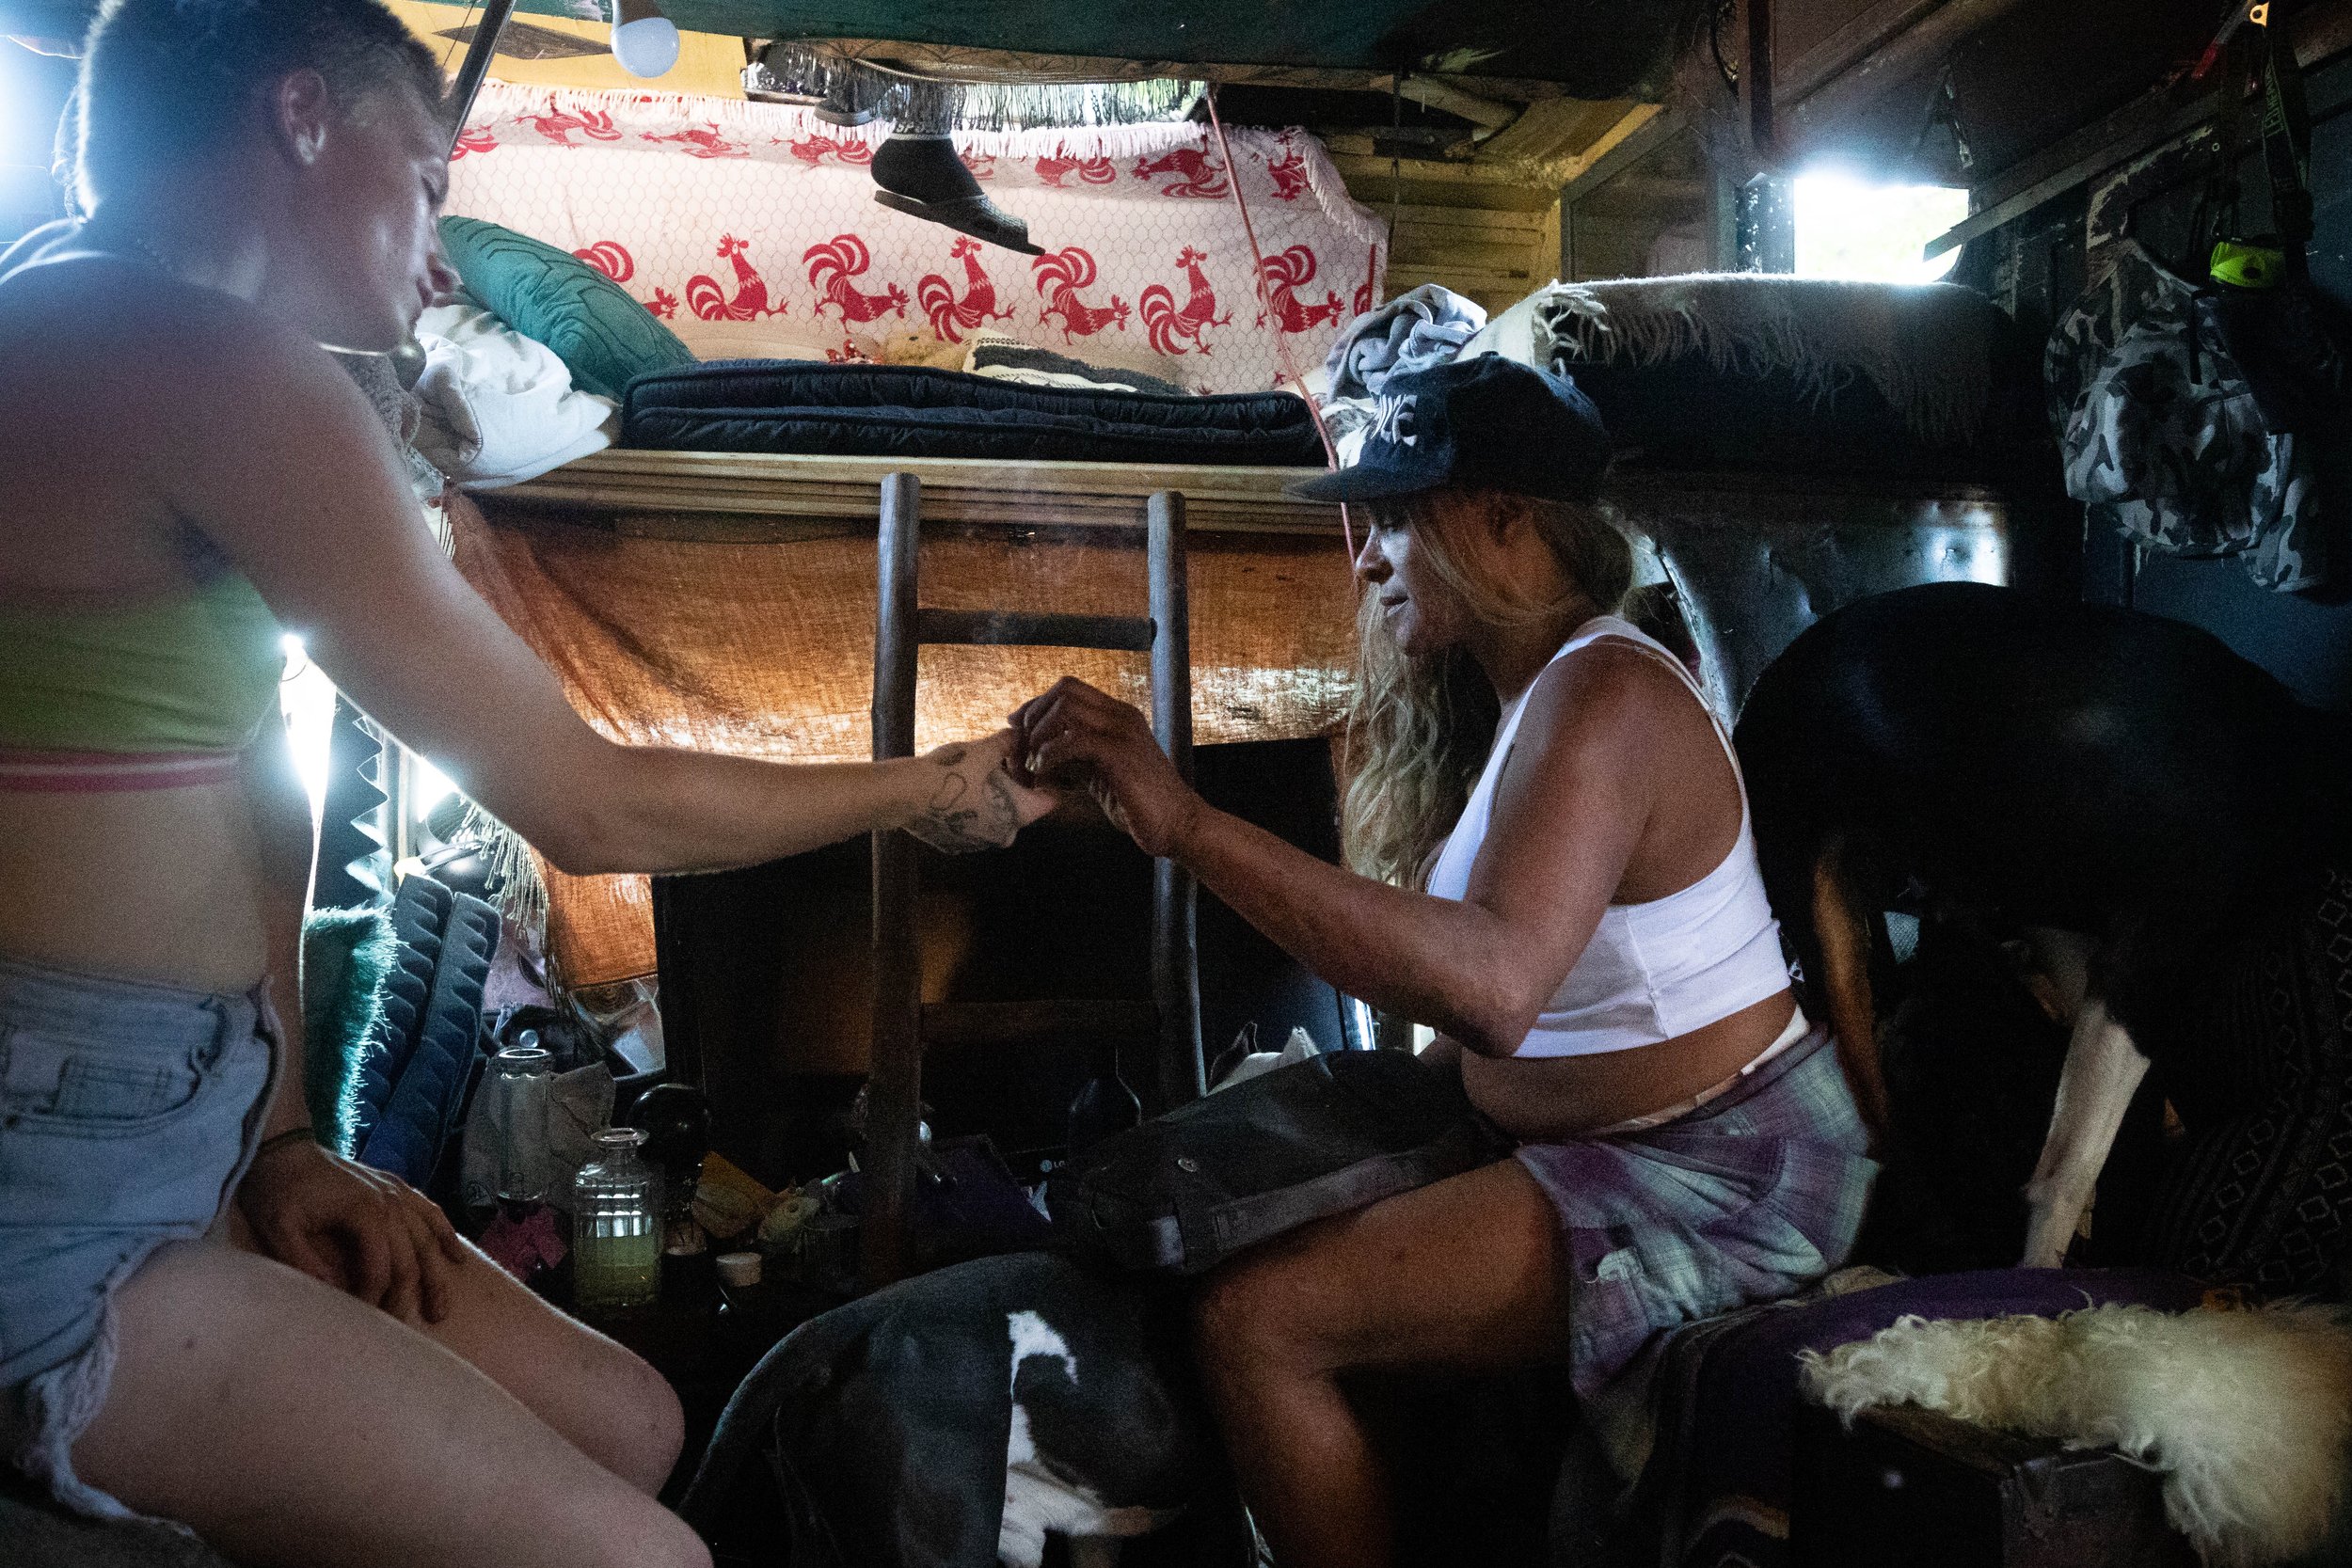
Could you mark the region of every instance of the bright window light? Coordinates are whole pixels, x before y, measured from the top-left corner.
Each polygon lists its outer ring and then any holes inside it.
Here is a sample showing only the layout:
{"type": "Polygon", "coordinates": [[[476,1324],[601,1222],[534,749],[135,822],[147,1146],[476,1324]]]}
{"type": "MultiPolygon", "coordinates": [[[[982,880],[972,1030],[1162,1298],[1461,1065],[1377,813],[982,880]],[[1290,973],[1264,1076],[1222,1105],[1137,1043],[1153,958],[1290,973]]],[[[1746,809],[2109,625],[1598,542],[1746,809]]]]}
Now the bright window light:
{"type": "Polygon", "coordinates": [[[281,684],[281,706],[297,771],[310,798],[314,825],[323,816],[336,694],[334,686],[323,670],[309,660],[301,638],[289,632],[281,639],[286,663],[281,684]]]}
{"type": "Polygon", "coordinates": [[[1926,244],[1967,218],[1968,196],[1964,189],[1940,186],[1871,184],[1850,173],[1819,173],[1801,176],[1795,182],[1795,273],[1801,277],[1918,284],[1942,279],[1958,258],[1957,247],[1927,261],[1920,257],[1926,244]]]}
{"type": "MultiPolygon", "coordinates": [[[[289,633],[281,638],[286,662],[280,689],[280,703],[296,769],[309,794],[314,825],[323,818],[337,691],[326,673],[309,659],[301,637],[289,633]]],[[[409,821],[421,824],[433,808],[457,790],[454,784],[424,757],[414,756],[407,801],[409,821]]]]}
{"type": "Polygon", "coordinates": [[[414,758],[410,802],[411,820],[422,822],[437,805],[457,790],[455,784],[423,756],[414,758]]]}

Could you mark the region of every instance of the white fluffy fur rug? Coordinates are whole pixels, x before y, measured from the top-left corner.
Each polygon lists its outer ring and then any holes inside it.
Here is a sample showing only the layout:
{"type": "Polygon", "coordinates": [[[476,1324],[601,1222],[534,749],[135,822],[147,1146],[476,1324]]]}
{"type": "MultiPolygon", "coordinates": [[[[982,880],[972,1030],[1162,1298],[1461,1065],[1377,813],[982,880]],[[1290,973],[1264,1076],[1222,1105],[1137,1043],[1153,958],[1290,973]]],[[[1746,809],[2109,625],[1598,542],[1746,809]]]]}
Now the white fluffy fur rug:
{"type": "Polygon", "coordinates": [[[1867,1340],[1804,1356],[1805,1390],[1849,1420],[1865,1406],[1910,1402],[1978,1423],[2058,1437],[2075,1447],[2111,1446],[2164,1473],[2168,1514],[2211,1563],[2238,1568],[2285,1561],[2322,1544],[2344,1488],[2352,1419],[2352,1336],[2333,1310],[2312,1307],[2167,1314],[2137,1307],[2107,1306],[2047,1319],[2026,1316],[1934,1323],[1908,1316],[1867,1340]]]}

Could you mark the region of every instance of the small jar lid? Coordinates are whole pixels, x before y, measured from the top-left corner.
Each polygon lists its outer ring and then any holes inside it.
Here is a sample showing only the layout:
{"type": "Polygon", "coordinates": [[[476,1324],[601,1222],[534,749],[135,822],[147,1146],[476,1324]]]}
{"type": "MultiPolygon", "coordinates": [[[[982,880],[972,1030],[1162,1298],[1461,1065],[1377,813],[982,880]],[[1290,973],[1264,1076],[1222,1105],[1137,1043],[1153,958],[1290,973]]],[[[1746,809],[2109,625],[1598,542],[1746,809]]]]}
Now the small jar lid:
{"type": "Polygon", "coordinates": [[[722,1284],[739,1287],[755,1286],[761,1282],[762,1259],[760,1253],[753,1251],[740,1251],[720,1255],[715,1261],[722,1284]]]}

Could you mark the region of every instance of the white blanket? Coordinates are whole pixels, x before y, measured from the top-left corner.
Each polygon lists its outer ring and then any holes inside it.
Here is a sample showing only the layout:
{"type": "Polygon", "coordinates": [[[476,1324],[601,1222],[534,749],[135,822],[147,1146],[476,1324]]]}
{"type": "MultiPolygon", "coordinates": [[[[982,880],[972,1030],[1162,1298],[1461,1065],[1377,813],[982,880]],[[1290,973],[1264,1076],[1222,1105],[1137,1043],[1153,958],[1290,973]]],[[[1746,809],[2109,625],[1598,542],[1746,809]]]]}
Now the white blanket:
{"type": "Polygon", "coordinates": [[[424,412],[416,445],[427,459],[465,489],[488,489],[519,483],[611,444],[620,427],[616,404],[573,387],[568,370],[554,352],[469,301],[425,310],[416,329],[427,361],[415,388],[424,412]]]}

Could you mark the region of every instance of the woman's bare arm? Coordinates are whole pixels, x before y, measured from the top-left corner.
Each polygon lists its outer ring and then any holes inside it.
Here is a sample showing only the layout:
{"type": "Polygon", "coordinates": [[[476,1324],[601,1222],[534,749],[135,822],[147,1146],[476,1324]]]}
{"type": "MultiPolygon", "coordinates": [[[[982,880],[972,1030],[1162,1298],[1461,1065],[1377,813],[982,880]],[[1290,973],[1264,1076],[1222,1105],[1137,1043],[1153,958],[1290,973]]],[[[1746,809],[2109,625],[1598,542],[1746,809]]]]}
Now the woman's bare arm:
{"type": "Polygon", "coordinates": [[[1008,735],[892,763],[792,766],[608,741],[574,713],[553,674],[460,577],[419,522],[391,445],[356,388],[327,357],[248,308],[216,295],[199,295],[216,320],[178,325],[170,350],[200,369],[206,396],[159,441],[140,447],[175,511],[215,538],[351,699],[565,870],[577,872],[707,870],[788,855],[875,829],[905,827],[944,847],[969,848],[1005,843],[1050,804],[1020,788],[1001,765],[1012,748],[1008,735]]]}
{"type": "Polygon", "coordinates": [[[300,975],[302,939],[315,858],[315,836],[308,797],[294,770],[284,726],[273,712],[245,754],[243,770],[260,850],[261,897],[270,964],[269,986],[279,1021],[275,1097],[262,1131],[262,1143],[237,1191],[238,1209],[261,1252],[407,1321],[439,1322],[447,1313],[453,1274],[470,1259],[438,1207],[396,1178],[361,1165],[300,1134],[311,1126],[306,1093],[307,1063],[300,975]]]}
{"type": "Polygon", "coordinates": [[[1015,716],[1041,777],[1084,783],[1147,851],[1175,857],[1228,905],[1325,981],[1380,1008],[1427,1023],[1483,1055],[1512,1053],[1596,930],[1644,832],[1652,790],[1645,731],[1655,721],[1661,692],[1641,658],[1602,654],[1538,680],[1497,794],[1490,829],[1461,902],[1394,888],[1326,863],[1244,821],[1211,808],[1180,781],[1133,707],[1069,680],[1015,716]]]}

